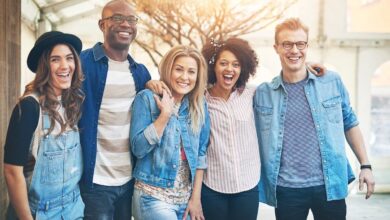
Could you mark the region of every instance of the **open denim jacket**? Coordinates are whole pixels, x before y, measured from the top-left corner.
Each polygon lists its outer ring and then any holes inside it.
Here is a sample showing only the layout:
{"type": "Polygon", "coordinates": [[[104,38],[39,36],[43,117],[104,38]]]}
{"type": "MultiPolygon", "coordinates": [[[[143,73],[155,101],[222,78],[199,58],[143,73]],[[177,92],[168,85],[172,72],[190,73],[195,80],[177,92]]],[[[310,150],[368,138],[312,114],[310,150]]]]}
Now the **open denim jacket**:
{"type": "MultiPolygon", "coordinates": [[[[348,93],[339,76],[336,73],[328,71],[323,77],[317,77],[311,73],[308,73],[308,82],[304,88],[305,92],[312,114],[313,119],[316,129],[317,137],[319,141],[327,200],[336,200],[346,198],[348,191],[348,183],[354,180],[354,176],[346,155],[345,148],[345,136],[344,132],[353,127],[358,125],[357,118],[350,105],[349,97],[348,93]]],[[[254,106],[256,127],[260,149],[262,171],[259,185],[260,201],[273,206],[277,206],[276,195],[276,189],[281,159],[282,148],[284,129],[284,123],[287,107],[287,94],[282,82],[282,77],[281,75],[274,78],[272,82],[259,85],[254,96],[254,106]]]]}
{"type": "Polygon", "coordinates": [[[133,153],[137,158],[137,160],[133,175],[136,178],[147,184],[160,187],[167,188],[173,187],[179,164],[181,141],[191,170],[191,180],[193,184],[196,169],[207,169],[206,157],[206,153],[208,145],[210,132],[210,121],[205,101],[205,122],[198,133],[194,133],[191,129],[191,122],[189,112],[189,101],[187,96],[184,97],[177,116],[172,114],[161,138],[157,135],[153,122],[158,118],[160,111],[154,99],[153,94],[150,90],[146,89],[138,94],[135,99],[132,106],[132,115],[130,131],[131,147],[133,153]]]}

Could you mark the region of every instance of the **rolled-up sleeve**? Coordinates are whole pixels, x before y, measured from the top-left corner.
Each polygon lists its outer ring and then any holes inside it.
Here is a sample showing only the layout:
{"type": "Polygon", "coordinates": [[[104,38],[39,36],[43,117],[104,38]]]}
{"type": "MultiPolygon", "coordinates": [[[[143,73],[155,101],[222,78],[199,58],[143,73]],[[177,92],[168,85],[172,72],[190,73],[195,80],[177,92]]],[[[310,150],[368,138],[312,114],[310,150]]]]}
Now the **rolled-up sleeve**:
{"type": "Polygon", "coordinates": [[[151,111],[150,107],[150,103],[148,100],[147,93],[141,92],[136,96],[132,105],[131,115],[132,115],[130,130],[130,134],[131,148],[133,154],[138,158],[142,158],[150,152],[156,147],[160,144],[160,139],[158,136],[153,124],[151,111]]]}
{"type": "Polygon", "coordinates": [[[154,126],[154,124],[150,124],[144,131],[144,135],[150,145],[158,144],[160,143],[160,139],[154,126]]]}
{"type": "Polygon", "coordinates": [[[199,145],[199,149],[197,163],[197,169],[206,169],[207,167],[207,149],[209,144],[210,130],[210,120],[208,110],[206,102],[204,106],[205,112],[205,122],[202,127],[201,129],[200,136],[199,145]]]}
{"type": "Polygon", "coordinates": [[[343,83],[339,77],[338,81],[338,85],[340,90],[342,101],[342,111],[343,117],[344,131],[347,131],[352,128],[360,124],[355,113],[352,108],[350,103],[349,94],[343,83]]]}

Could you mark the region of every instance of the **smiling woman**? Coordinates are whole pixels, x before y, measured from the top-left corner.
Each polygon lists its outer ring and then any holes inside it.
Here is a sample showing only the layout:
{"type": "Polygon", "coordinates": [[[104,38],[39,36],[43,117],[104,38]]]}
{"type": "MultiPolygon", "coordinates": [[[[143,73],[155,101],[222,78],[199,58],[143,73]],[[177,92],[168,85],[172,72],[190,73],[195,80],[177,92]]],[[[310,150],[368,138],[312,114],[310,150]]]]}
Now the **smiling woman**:
{"type": "Polygon", "coordinates": [[[27,63],[30,70],[36,73],[35,79],[27,85],[23,95],[14,109],[10,121],[5,145],[4,166],[4,172],[11,203],[8,210],[7,219],[58,219],[64,216],[70,219],[83,219],[84,204],[80,196],[79,183],[82,173],[82,159],[77,123],[80,117],[80,107],[84,97],[81,87],[83,77],[78,56],[82,48],[82,44],[79,38],[73,35],[55,31],[45,33],[38,38],[28,57],[27,63]]]}
{"type": "Polygon", "coordinates": [[[249,88],[246,84],[251,76],[255,75],[258,62],[256,54],[247,41],[239,38],[231,38],[225,41],[217,43],[213,42],[204,46],[202,52],[208,63],[209,88],[206,92],[206,96],[211,122],[210,142],[207,155],[208,167],[204,177],[201,195],[205,219],[244,219],[253,220],[257,218],[259,195],[257,188],[260,176],[260,162],[259,149],[254,120],[253,103],[254,88],[249,88]]]}
{"type": "Polygon", "coordinates": [[[164,91],[161,98],[155,95],[149,90],[140,91],[132,104],[132,115],[137,115],[131,121],[130,135],[132,152],[138,158],[134,171],[134,176],[136,180],[133,199],[134,215],[136,219],[204,219],[200,199],[200,190],[204,171],[207,167],[206,157],[210,128],[208,113],[204,97],[207,75],[206,63],[199,51],[186,46],[175,46],[163,58],[159,66],[161,80],[165,82],[172,91],[172,98],[164,91]]]}
{"type": "Polygon", "coordinates": [[[53,47],[49,60],[50,60],[51,80],[53,89],[56,96],[61,96],[62,90],[70,88],[71,84],[71,80],[73,76],[74,72],[75,65],[74,56],[69,46],[63,44],[59,44],[53,47]]]}

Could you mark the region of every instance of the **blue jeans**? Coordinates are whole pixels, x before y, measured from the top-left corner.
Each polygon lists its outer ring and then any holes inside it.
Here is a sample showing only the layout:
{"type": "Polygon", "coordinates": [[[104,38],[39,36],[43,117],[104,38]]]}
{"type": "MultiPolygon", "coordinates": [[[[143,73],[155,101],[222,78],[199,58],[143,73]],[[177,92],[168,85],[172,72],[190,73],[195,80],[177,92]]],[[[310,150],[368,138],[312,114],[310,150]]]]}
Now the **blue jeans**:
{"type": "Polygon", "coordinates": [[[203,183],[202,188],[201,197],[204,216],[206,220],[234,220],[238,219],[253,220],[257,219],[259,203],[259,194],[257,185],[253,188],[247,191],[231,194],[227,194],[218,192],[211,189],[204,184],[203,183]]]}
{"type": "Polygon", "coordinates": [[[309,210],[311,209],[315,220],[346,220],[346,206],[345,199],[331,201],[327,201],[325,188],[324,184],[320,186],[318,186],[303,188],[292,188],[277,186],[277,208],[275,208],[275,214],[277,220],[306,220],[308,215],[309,210]]]}
{"type": "MultiPolygon", "coordinates": [[[[142,192],[142,191],[135,188],[133,198],[133,202],[134,218],[137,220],[181,220],[187,207],[187,204],[170,204],[155,198],[142,192]]],[[[186,220],[190,220],[190,216],[188,215],[186,220]]]]}
{"type": "Polygon", "coordinates": [[[125,184],[121,186],[106,186],[94,184],[92,188],[89,188],[81,184],[81,195],[83,200],[85,204],[84,219],[87,220],[114,220],[131,219],[132,213],[131,207],[132,207],[131,201],[134,188],[134,179],[125,184]]]}

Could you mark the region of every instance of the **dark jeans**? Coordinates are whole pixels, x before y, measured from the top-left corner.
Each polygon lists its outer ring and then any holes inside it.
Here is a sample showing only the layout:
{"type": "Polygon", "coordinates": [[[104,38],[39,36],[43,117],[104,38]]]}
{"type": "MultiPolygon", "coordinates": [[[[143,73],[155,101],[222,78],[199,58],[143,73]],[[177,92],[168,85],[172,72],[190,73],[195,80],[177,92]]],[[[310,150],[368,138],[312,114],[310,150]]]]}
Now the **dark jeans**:
{"type": "Polygon", "coordinates": [[[106,186],[94,184],[92,188],[87,187],[82,185],[80,186],[82,198],[85,204],[84,219],[87,220],[130,220],[132,215],[131,207],[133,206],[131,204],[134,187],[134,179],[125,184],[121,186],[106,186]]]}
{"type": "Polygon", "coordinates": [[[257,218],[259,203],[259,192],[257,186],[250,190],[238,193],[232,194],[226,194],[217,192],[211,189],[203,184],[202,189],[201,195],[202,205],[204,216],[206,220],[239,220],[243,219],[248,220],[256,220],[257,218]]]}
{"type": "Polygon", "coordinates": [[[306,220],[308,215],[309,210],[311,209],[315,220],[346,220],[346,206],[345,199],[331,201],[327,201],[325,187],[323,184],[322,186],[318,186],[303,188],[292,188],[277,186],[277,208],[275,208],[275,214],[277,220],[306,220]]]}

